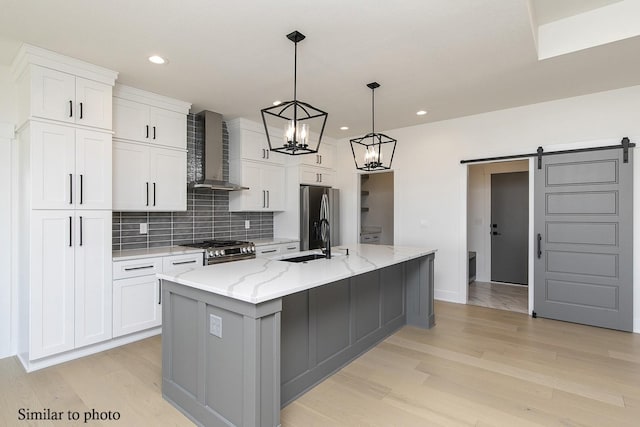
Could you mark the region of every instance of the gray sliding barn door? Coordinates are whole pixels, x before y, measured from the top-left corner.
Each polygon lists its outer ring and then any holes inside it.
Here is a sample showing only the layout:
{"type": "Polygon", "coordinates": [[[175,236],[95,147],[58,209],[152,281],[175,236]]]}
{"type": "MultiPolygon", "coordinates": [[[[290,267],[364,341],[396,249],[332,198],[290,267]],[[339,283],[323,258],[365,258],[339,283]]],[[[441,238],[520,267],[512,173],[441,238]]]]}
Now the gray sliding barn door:
{"type": "Polygon", "coordinates": [[[623,149],[608,150],[543,156],[542,169],[535,169],[534,296],[534,310],[537,316],[620,330],[631,331],[633,326],[632,234],[632,183],[633,157],[630,149],[628,163],[623,163],[623,149]]]}

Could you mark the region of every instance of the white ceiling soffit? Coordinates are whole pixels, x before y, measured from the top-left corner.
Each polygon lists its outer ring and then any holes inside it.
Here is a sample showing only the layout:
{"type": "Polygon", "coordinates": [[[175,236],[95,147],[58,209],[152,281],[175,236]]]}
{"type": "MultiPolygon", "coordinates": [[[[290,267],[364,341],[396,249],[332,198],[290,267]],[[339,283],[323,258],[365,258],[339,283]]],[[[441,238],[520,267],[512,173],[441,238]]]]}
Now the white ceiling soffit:
{"type": "Polygon", "coordinates": [[[640,35],[640,0],[530,0],[530,7],[533,29],[536,34],[536,39],[538,51],[538,59],[542,60],[638,36],[640,35]]]}

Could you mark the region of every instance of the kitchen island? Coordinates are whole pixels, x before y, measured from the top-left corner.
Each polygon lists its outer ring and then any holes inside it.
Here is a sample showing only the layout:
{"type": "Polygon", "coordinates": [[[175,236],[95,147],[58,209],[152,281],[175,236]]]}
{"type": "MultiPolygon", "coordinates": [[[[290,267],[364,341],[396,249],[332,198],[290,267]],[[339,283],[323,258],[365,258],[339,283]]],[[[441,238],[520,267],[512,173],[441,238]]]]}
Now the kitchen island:
{"type": "Polygon", "coordinates": [[[173,275],[157,275],[162,281],[163,316],[162,350],[163,356],[163,396],[199,425],[277,426],[281,423],[279,409],[406,324],[424,328],[433,327],[433,266],[435,250],[418,248],[361,244],[332,248],[332,258],[295,263],[277,259],[259,258],[209,266],[173,275]]]}

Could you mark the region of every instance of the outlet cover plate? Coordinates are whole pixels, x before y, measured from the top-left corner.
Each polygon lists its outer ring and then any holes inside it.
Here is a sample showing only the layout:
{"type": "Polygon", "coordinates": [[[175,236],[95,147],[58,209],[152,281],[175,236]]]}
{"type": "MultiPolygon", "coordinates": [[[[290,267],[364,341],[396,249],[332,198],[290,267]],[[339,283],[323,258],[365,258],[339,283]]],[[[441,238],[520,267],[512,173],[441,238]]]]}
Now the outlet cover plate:
{"type": "Polygon", "coordinates": [[[222,338],[222,318],[218,316],[211,314],[210,315],[210,326],[209,330],[210,334],[220,338],[222,338]]]}

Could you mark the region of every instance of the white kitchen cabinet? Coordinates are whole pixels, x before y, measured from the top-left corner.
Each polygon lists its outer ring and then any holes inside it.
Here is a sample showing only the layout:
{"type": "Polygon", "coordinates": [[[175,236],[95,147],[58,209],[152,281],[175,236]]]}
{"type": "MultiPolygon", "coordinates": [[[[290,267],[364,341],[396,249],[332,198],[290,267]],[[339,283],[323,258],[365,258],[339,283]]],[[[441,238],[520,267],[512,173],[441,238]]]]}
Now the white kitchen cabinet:
{"type": "Polygon", "coordinates": [[[111,209],[111,169],[112,143],[110,134],[65,126],[33,121],[25,132],[21,133],[21,138],[26,145],[30,143],[31,167],[31,208],[36,209],[111,209]]]}
{"type": "Polygon", "coordinates": [[[186,211],[186,152],[122,141],[113,141],[113,209],[123,211],[186,211]]]}
{"type": "Polygon", "coordinates": [[[203,266],[203,253],[191,253],[187,254],[163,256],[122,261],[114,261],[113,266],[113,336],[117,337],[156,327],[162,324],[162,292],[160,280],[156,278],[155,273],[179,273],[195,267],[203,266]]]}
{"type": "Polygon", "coordinates": [[[31,108],[30,116],[106,129],[111,129],[112,121],[112,86],[48,68],[33,65],[30,76],[31,96],[30,104],[31,108]]]}
{"type": "Polygon", "coordinates": [[[113,122],[114,138],[152,144],[170,148],[186,150],[187,116],[191,104],[121,85],[117,85],[114,92],[113,103],[113,122]]]}
{"type": "Polygon", "coordinates": [[[161,325],[161,314],[162,308],[161,301],[159,280],[153,275],[146,275],[131,278],[116,280],[113,283],[113,336],[117,337],[161,325]]]}
{"type": "Polygon", "coordinates": [[[250,122],[243,119],[236,119],[228,123],[229,139],[229,157],[230,161],[241,160],[250,160],[279,165],[284,165],[287,156],[279,153],[270,151],[267,138],[263,128],[257,127],[255,123],[250,122]]]}
{"type": "Polygon", "coordinates": [[[297,242],[282,243],[266,245],[262,245],[256,246],[256,257],[270,257],[276,255],[280,255],[290,253],[294,253],[299,252],[299,241],[295,241],[297,242]]]}
{"type": "Polygon", "coordinates": [[[332,169],[334,165],[335,150],[336,152],[335,146],[322,142],[317,153],[308,154],[299,156],[300,160],[299,164],[302,165],[314,166],[323,168],[332,169]]]}
{"type": "Polygon", "coordinates": [[[299,178],[300,184],[321,186],[325,186],[330,187],[334,185],[334,179],[335,175],[333,171],[310,166],[299,166],[299,178]]]}
{"type": "Polygon", "coordinates": [[[110,339],[112,331],[111,326],[111,215],[111,211],[33,210],[30,219],[30,258],[38,257],[39,263],[30,263],[29,302],[29,360],[37,359],[110,339]]]}
{"type": "Polygon", "coordinates": [[[230,193],[229,200],[230,205],[229,207],[230,211],[279,211],[284,209],[284,194],[285,172],[283,167],[260,162],[242,161],[239,169],[232,170],[231,177],[231,182],[238,182],[250,189],[230,193]]]}

